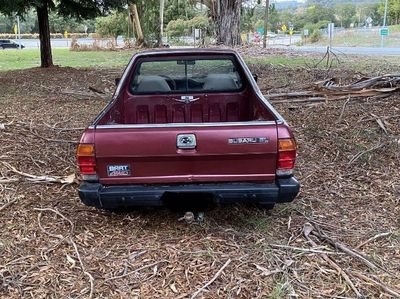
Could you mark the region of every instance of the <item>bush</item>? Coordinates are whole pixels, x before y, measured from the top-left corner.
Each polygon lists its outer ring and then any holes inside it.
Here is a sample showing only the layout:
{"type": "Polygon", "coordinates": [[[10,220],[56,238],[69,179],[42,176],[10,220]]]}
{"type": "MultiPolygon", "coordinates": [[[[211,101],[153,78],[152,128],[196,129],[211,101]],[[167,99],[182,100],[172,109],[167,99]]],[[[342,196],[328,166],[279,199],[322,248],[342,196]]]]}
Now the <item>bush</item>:
{"type": "Polygon", "coordinates": [[[319,41],[322,37],[321,29],[326,28],[330,22],[331,21],[323,20],[316,23],[309,23],[304,26],[304,29],[308,29],[309,31],[309,37],[311,42],[314,43],[319,41]]]}
{"type": "Polygon", "coordinates": [[[322,35],[320,30],[315,30],[311,33],[310,37],[310,41],[313,43],[317,42],[321,39],[322,35]]]}
{"type": "Polygon", "coordinates": [[[169,36],[173,37],[177,37],[181,36],[188,35],[191,33],[192,29],[193,28],[205,30],[208,28],[209,24],[207,17],[203,16],[197,16],[189,20],[178,19],[169,22],[166,28],[166,32],[169,36]]]}

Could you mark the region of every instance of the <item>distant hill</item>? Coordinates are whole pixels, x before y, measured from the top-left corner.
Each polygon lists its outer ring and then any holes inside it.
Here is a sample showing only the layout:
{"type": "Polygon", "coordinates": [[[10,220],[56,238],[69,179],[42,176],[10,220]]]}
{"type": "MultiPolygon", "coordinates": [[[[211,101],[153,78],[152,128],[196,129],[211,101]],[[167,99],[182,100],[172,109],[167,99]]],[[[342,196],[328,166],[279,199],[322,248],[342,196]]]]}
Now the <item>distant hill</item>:
{"type": "Polygon", "coordinates": [[[275,2],[275,7],[279,10],[281,10],[291,8],[296,8],[300,6],[304,6],[306,4],[303,2],[301,2],[293,0],[292,1],[288,0],[290,1],[275,2]]]}
{"type": "Polygon", "coordinates": [[[294,0],[289,0],[285,1],[275,2],[275,5],[277,9],[281,10],[291,8],[295,8],[312,4],[320,4],[326,6],[331,6],[340,3],[349,3],[358,4],[365,3],[369,4],[374,3],[378,3],[381,1],[379,0],[309,0],[305,2],[298,1],[294,0]]]}

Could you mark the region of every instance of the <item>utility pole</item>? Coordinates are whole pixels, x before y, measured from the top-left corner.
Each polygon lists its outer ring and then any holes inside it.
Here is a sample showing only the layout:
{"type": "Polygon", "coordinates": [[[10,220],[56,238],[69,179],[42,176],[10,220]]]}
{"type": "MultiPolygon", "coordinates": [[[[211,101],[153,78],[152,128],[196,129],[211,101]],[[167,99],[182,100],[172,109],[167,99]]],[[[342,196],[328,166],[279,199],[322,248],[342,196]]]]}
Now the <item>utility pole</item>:
{"type": "Polygon", "coordinates": [[[269,21],[269,0],[266,0],[266,4],[264,18],[264,29],[263,44],[263,48],[266,48],[267,44],[268,25],[269,21]]]}
{"type": "Polygon", "coordinates": [[[21,51],[21,40],[20,25],[20,20],[18,15],[17,18],[17,30],[18,36],[19,48],[21,51]]]}
{"type": "MultiPolygon", "coordinates": [[[[388,4],[388,0],[386,0],[385,3],[384,19],[383,22],[383,28],[386,28],[387,22],[387,16],[388,4]]],[[[381,46],[383,49],[384,45],[384,35],[381,34],[381,46]]]]}

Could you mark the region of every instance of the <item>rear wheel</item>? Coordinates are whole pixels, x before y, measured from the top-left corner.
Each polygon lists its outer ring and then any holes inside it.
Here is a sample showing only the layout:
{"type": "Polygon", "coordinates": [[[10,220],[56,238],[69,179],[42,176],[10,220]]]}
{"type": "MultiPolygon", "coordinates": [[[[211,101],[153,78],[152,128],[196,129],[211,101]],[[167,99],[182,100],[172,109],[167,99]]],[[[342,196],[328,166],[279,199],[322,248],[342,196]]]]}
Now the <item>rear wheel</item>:
{"type": "Polygon", "coordinates": [[[2,46],[0,46],[0,50],[4,50],[4,47],[2,46]]]}

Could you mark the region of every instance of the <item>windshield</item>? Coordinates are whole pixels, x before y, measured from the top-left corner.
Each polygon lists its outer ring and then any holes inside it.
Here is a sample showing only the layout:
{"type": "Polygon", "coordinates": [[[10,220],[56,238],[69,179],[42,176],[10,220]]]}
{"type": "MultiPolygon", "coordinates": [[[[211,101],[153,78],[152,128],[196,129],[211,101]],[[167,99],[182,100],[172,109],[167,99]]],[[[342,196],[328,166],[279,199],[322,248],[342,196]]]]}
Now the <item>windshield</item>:
{"type": "Polygon", "coordinates": [[[232,92],[241,90],[243,86],[242,79],[234,62],[228,58],[220,59],[184,59],[149,61],[144,61],[139,64],[135,71],[131,84],[131,92],[135,94],[172,93],[203,92],[232,92]]]}

